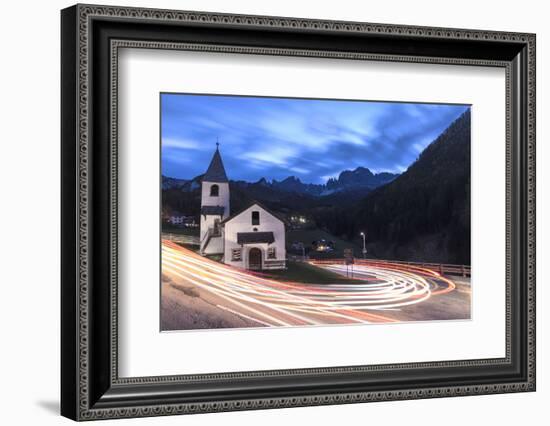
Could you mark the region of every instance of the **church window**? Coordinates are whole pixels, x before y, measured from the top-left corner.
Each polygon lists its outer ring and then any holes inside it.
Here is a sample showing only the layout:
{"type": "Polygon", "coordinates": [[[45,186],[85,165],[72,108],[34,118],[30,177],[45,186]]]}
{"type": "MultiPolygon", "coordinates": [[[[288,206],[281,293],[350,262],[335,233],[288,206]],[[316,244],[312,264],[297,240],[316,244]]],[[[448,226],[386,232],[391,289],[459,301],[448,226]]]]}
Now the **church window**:
{"type": "Polygon", "coordinates": [[[252,221],[252,225],[260,225],[260,212],[258,211],[252,211],[252,218],[251,216],[252,221]]]}
{"type": "Polygon", "coordinates": [[[267,257],[269,259],[276,259],[276,248],[274,247],[270,247],[268,248],[267,257]]]}
{"type": "Polygon", "coordinates": [[[212,236],[220,236],[221,234],[220,219],[215,219],[214,222],[214,224],[212,232],[212,236]]]}
{"type": "Polygon", "coordinates": [[[210,196],[215,197],[219,196],[219,186],[216,184],[215,184],[210,187],[210,196]]]}
{"type": "Polygon", "coordinates": [[[242,259],[242,249],[238,248],[239,249],[232,249],[232,253],[231,260],[234,261],[241,261],[242,259]]]}

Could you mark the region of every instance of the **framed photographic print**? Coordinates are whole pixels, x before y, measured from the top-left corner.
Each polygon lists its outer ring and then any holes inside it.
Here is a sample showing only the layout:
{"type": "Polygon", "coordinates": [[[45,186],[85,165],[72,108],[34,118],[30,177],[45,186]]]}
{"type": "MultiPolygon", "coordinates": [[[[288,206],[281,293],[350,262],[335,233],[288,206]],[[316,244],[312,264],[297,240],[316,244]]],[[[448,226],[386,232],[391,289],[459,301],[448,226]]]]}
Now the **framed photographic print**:
{"type": "Polygon", "coordinates": [[[532,34],[83,5],[62,10],[62,414],[76,420],[164,415],[527,391],[535,390],[535,38],[532,34]]]}

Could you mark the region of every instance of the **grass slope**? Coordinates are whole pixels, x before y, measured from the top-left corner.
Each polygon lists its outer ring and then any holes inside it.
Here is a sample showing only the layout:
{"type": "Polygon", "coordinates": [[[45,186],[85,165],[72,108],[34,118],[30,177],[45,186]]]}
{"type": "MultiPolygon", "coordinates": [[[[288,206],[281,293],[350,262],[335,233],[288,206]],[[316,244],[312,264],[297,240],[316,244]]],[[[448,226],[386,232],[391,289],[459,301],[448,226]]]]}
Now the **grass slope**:
{"type": "Polygon", "coordinates": [[[261,275],[267,278],[273,279],[278,281],[282,281],[317,284],[359,284],[363,282],[362,280],[352,279],[317,266],[302,262],[287,262],[287,269],[283,270],[263,271],[261,275]]]}
{"type": "Polygon", "coordinates": [[[189,228],[176,226],[168,223],[163,223],[162,226],[162,232],[164,233],[168,233],[180,235],[199,236],[200,231],[198,227],[196,228],[189,228]]]}

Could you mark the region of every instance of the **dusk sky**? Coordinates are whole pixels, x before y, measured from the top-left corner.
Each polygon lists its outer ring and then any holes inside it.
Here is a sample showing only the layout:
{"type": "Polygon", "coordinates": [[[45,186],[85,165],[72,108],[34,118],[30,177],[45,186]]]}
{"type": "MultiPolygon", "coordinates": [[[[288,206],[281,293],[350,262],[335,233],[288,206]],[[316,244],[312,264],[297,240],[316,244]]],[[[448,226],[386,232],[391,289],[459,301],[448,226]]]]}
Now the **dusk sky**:
{"type": "Polygon", "coordinates": [[[206,171],[219,139],[220,150],[229,179],[253,182],[261,178],[281,180],[289,176],[295,176],[307,183],[325,183],[329,177],[337,177],[340,172],[362,166],[374,172],[403,172],[433,140],[470,106],[459,105],[294,99],[205,95],[161,94],[162,175],[190,180],[206,171]]]}

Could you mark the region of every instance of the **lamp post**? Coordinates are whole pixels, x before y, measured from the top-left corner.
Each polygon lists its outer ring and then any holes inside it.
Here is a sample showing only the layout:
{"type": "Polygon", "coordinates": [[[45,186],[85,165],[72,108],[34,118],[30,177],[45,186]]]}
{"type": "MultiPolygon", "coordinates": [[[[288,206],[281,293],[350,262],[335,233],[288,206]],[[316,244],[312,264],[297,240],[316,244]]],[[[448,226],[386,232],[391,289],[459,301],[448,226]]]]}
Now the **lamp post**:
{"type": "Polygon", "coordinates": [[[362,236],[363,242],[363,247],[362,251],[363,257],[365,260],[367,251],[366,246],[366,237],[364,232],[361,232],[360,235],[362,236]]]}

